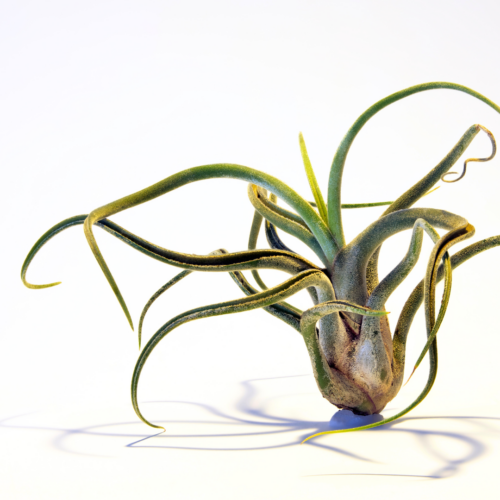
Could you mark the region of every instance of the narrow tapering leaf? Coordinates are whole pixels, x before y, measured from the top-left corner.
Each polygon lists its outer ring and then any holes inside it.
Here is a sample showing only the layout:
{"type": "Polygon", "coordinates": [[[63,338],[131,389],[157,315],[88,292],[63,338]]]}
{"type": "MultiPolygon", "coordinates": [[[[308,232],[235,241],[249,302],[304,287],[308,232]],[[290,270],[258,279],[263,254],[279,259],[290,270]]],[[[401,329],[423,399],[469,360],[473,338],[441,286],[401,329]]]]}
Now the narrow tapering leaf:
{"type": "Polygon", "coordinates": [[[171,331],[177,327],[193,320],[222,315],[252,310],[276,304],[304,289],[313,286],[325,291],[325,295],[335,296],[328,277],[322,271],[312,269],[301,272],[277,286],[244,298],[197,308],[179,315],[169,321],[158,330],[145,346],[138,358],[133,374],[131,388],[132,403],[137,415],[143,422],[152,427],[159,428],[163,427],[153,424],[144,417],[139,409],[137,394],[139,379],[143,368],[148,358],[158,343],[171,331]]]}
{"type": "Polygon", "coordinates": [[[299,133],[299,142],[304,165],[307,177],[320,215],[322,219],[325,223],[328,223],[328,217],[327,208],[322,195],[314,172],[309,158],[304,139],[302,133],[299,133]]]}

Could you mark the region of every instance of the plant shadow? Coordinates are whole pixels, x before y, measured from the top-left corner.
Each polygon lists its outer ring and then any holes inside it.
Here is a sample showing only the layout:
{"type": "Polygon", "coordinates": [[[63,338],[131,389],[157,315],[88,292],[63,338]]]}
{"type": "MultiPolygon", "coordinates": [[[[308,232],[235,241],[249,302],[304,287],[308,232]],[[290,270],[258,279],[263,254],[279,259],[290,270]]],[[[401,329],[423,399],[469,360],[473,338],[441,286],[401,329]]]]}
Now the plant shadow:
{"type": "MultiPolygon", "coordinates": [[[[176,424],[223,426],[224,430],[232,426],[236,427],[234,432],[173,434],[162,432],[151,434],[140,432],[120,432],[120,427],[140,425],[145,426],[141,421],[108,423],[76,428],[66,428],[16,425],[11,422],[22,415],[7,418],[0,421],[0,427],[14,429],[56,431],[52,444],[57,450],[73,454],[101,457],[72,449],[69,443],[69,438],[79,435],[130,440],[124,447],[209,451],[251,451],[291,447],[299,444],[307,437],[313,434],[331,429],[330,422],[289,418],[271,414],[262,405],[255,407],[255,400],[259,394],[255,382],[306,376],[305,375],[254,379],[241,382],[244,392],[242,396],[234,405],[235,413],[243,416],[237,416],[204,403],[184,401],[148,401],[141,404],[188,405],[207,414],[207,420],[167,420],[160,423],[169,425],[176,424]],[[206,438],[222,438],[253,437],[291,433],[285,441],[277,444],[267,444],[244,447],[204,446],[176,446],[171,441],[180,438],[202,440],[206,438]],[[249,427],[250,431],[238,430],[238,427],[249,427]]],[[[411,434],[428,453],[443,465],[429,475],[395,474],[362,474],[358,473],[309,475],[303,477],[335,476],[344,475],[391,476],[436,479],[448,478],[456,474],[466,465],[477,459],[487,451],[487,445],[475,437],[458,432],[400,428],[403,422],[422,420],[461,420],[490,431],[497,430],[487,425],[487,421],[500,421],[500,418],[476,416],[444,416],[440,417],[407,417],[364,432],[385,432],[411,434]],[[444,437],[466,446],[467,452],[461,457],[450,459],[430,442],[436,437],[444,437]]],[[[340,447],[327,444],[320,438],[314,438],[303,444],[363,462],[375,464],[379,462],[340,447]]]]}

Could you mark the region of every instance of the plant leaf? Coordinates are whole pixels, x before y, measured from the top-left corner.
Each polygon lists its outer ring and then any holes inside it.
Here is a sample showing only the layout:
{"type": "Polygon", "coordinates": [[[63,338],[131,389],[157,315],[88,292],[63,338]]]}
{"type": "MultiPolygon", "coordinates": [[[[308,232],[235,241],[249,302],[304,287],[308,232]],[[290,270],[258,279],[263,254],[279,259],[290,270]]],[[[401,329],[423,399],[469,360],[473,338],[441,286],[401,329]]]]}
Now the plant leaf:
{"type": "Polygon", "coordinates": [[[308,155],[304,139],[302,133],[299,133],[299,142],[304,165],[307,177],[317,206],[321,217],[324,222],[328,225],[328,215],[327,208],[322,195],[315,175],[308,155]]]}

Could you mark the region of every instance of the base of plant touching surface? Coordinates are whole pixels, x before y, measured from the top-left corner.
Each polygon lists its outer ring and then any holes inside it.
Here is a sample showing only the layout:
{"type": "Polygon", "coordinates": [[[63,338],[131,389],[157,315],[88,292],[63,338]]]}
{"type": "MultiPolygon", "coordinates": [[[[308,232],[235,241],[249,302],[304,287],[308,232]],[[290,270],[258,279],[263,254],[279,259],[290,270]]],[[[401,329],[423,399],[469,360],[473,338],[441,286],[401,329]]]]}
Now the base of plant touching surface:
{"type": "Polygon", "coordinates": [[[370,415],[357,415],[349,410],[343,409],[336,412],[332,417],[329,423],[330,429],[335,430],[354,428],[363,426],[378,422],[384,419],[383,415],[377,413],[370,415]]]}

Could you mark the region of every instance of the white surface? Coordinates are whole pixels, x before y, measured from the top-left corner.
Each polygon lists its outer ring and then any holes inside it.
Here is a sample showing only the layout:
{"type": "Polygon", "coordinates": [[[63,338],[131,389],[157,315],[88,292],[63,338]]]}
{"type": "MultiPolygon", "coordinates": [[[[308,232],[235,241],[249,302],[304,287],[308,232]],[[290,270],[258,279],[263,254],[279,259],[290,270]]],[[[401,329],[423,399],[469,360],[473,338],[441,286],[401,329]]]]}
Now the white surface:
{"type": "MultiPolygon", "coordinates": [[[[4,2],[0,14],[0,159],[3,174],[1,288],[2,299],[0,469],[2,498],[270,498],[303,499],[369,495],[376,498],[453,496],[466,499],[497,484],[495,464],[500,459],[497,302],[498,250],[479,256],[455,272],[450,308],[439,335],[440,365],[437,383],[426,400],[405,419],[386,429],[322,437],[300,447],[300,439],[327,426],[335,409],[319,396],[301,338],[290,328],[260,311],[190,323],[166,338],[151,357],[141,379],[140,400],[148,418],[168,424],[166,433],[158,436],[136,418],[129,402],[129,385],[138,345],[77,227],[46,245],[29,271],[30,282],[64,281],[60,287],[37,291],[25,289],[18,278],[22,262],[31,245],[51,225],[140,189],[184,168],[216,162],[238,163],[268,172],[310,198],[296,137],[302,131],[324,195],[334,149],[357,116],[379,98],[419,82],[442,80],[466,84],[500,103],[498,3],[494,2],[220,2],[48,2],[4,2]]],[[[472,123],[481,123],[500,137],[500,116],[473,98],[450,91],[435,91],[408,98],[377,115],[358,136],[349,156],[344,176],[343,202],[392,200],[436,164],[472,123]]],[[[194,184],[113,218],[128,229],[168,248],[202,255],[222,246],[232,251],[245,249],[252,216],[244,182],[223,180],[194,184]]],[[[500,163],[497,159],[487,164],[472,164],[462,182],[444,187],[420,203],[462,214],[477,227],[476,240],[500,233],[499,200],[500,163]]],[[[98,242],[123,292],[136,324],[142,307],[152,293],[178,271],[148,259],[101,233],[98,242]]],[[[241,296],[227,276],[201,275],[188,278],[154,305],[144,325],[146,339],[169,318],[189,308],[241,296]]],[[[420,265],[390,301],[391,326],[414,285],[421,279],[430,245],[427,241],[420,265]]],[[[383,413],[392,415],[411,402],[426,381],[426,363],[383,413]]],[[[349,240],[382,212],[379,208],[345,213],[346,234],[349,240]]],[[[406,250],[409,234],[402,234],[383,250],[381,274],[390,270],[406,250]]],[[[419,315],[409,336],[408,363],[416,360],[425,338],[423,319],[419,315]]],[[[478,136],[465,157],[489,155],[487,138],[478,136]]],[[[312,257],[302,246],[285,237],[290,246],[312,257]]],[[[265,274],[271,283],[283,278],[277,273],[265,274]]],[[[306,295],[293,302],[307,308],[306,295]]]]}

